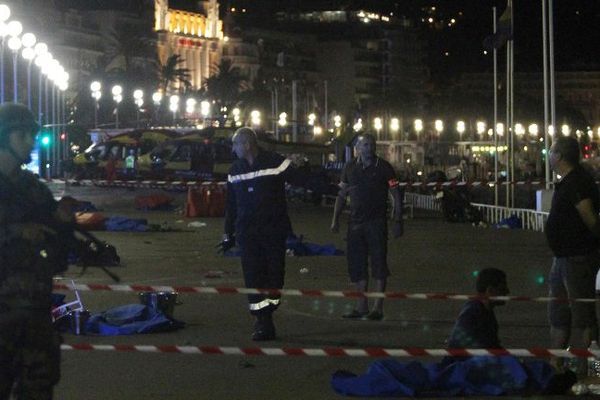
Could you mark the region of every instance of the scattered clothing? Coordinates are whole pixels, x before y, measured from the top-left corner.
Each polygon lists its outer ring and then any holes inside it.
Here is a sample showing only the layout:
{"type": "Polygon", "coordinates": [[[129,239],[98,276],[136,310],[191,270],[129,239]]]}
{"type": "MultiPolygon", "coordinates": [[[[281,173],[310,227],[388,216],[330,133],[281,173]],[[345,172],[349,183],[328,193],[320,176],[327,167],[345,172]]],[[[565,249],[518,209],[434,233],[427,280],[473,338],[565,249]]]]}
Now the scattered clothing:
{"type": "Polygon", "coordinates": [[[515,215],[511,215],[510,217],[503,219],[493,226],[496,228],[521,229],[522,229],[523,225],[523,223],[521,219],[515,215]]]}

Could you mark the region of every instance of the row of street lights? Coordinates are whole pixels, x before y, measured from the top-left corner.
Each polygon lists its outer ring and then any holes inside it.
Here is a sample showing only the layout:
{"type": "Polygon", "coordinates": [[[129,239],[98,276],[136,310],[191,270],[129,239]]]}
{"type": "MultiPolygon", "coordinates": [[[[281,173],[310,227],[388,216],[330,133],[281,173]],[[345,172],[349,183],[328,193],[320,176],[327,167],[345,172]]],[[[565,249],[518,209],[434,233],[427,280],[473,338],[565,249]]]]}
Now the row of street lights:
{"type": "MultiPolygon", "coordinates": [[[[98,81],[93,81],[90,85],[91,97],[95,100],[94,127],[98,128],[98,118],[99,102],[102,97],[102,84],[98,81]]],[[[119,129],[119,105],[123,100],[123,87],[120,85],[115,85],[110,89],[115,103],[115,128],[119,129]]],[[[137,125],[139,125],[140,114],[143,110],[144,100],[144,92],[140,89],[135,89],[132,94],[135,105],[136,105],[137,125]]],[[[173,114],[173,122],[176,123],[177,115],[180,109],[180,96],[176,95],[172,95],[168,97],[169,101],[169,109],[173,114]]],[[[210,117],[211,113],[211,102],[204,100],[200,102],[200,115],[205,119],[210,117]]],[[[185,112],[190,115],[196,113],[196,107],[198,103],[195,98],[187,98],[185,102],[185,112]]],[[[157,91],[152,94],[152,100],[155,107],[155,113],[157,113],[162,103],[164,97],[161,91],[157,91]]]]}
{"type": "Polygon", "coordinates": [[[26,101],[28,108],[32,110],[32,63],[39,67],[38,78],[38,101],[37,108],[39,124],[43,127],[50,127],[52,132],[52,139],[46,136],[42,143],[46,148],[47,170],[50,175],[49,167],[55,167],[57,159],[65,156],[68,150],[68,144],[65,136],[65,146],[53,146],[51,155],[50,150],[51,144],[56,142],[59,132],[58,127],[64,126],[66,121],[64,92],[69,88],[69,75],[59,61],[54,58],[45,43],[39,41],[33,33],[29,32],[23,33],[23,26],[21,22],[16,20],[9,20],[11,16],[11,8],[5,4],[0,4],[0,102],[4,103],[6,99],[4,61],[4,55],[6,46],[12,52],[13,82],[13,102],[19,102],[19,86],[18,71],[19,53],[27,63],[27,97],[26,101]],[[48,83],[53,83],[50,89],[48,83]]]}

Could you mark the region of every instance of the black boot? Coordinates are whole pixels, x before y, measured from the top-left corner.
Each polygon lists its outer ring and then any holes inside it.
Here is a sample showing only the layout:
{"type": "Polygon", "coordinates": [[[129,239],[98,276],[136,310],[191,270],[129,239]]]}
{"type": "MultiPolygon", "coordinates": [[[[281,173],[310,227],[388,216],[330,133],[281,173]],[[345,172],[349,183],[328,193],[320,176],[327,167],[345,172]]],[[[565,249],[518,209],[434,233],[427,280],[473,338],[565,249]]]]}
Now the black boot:
{"type": "Polygon", "coordinates": [[[272,319],[272,313],[266,313],[257,315],[257,319],[255,323],[254,330],[252,336],[252,340],[257,341],[267,341],[276,339],[275,328],[272,319]]]}

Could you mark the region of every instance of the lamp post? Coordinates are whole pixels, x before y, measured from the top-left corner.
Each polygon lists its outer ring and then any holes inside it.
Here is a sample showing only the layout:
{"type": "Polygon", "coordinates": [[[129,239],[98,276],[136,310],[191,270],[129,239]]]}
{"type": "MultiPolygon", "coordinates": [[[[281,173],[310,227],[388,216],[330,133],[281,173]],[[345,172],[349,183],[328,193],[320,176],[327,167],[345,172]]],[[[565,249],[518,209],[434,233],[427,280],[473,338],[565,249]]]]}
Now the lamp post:
{"type": "Polygon", "coordinates": [[[154,108],[154,114],[155,124],[158,123],[158,116],[162,99],[163,96],[161,92],[157,91],[152,94],[152,99],[155,107],[154,108]]]}
{"type": "Polygon", "coordinates": [[[397,136],[400,129],[400,126],[399,119],[394,117],[390,119],[390,131],[392,134],[392,136],[393,138],[397,136]]]}
{"type": "Polygon", "coordinates": [[[36,43],[36,36],[32,33],[25,33],[22,37],[22,41],[23,47],[22,54],[23,58],[28,61],[27,68],[27,100],[28,108],[31,109],[31,65],[35,57],[35,53],[34,46],[36,43]]]}
{"type": "Polygon", "coordinates": [[[114,87],[113,85],[111,92],[113,96],[113,100],[114,100],[116,104],[115,111],[115,128],[118,129],[119,127],[119,104],[122,100],[122,87],[119,85],[115,85],[114,87]]]}
{"type": "Polygon", "coordinates": [[[169,99],[169,109],[172,111],[173,115],[173,125],[176,126],[176,114],[178,110],[179,106],[179,96],[175,95],[172,95],[169,99]]]}
{"type": "Polygon", "coordinates": [[[0,34],[1,38],[0,49],[0,102],[4,102],[5,99],[4,94],[4,59],[5,37],[9,34],[8,27],[6,21],[10,18],[11,12],[9,7],[4,4],[0,4],[0,34]]]}
{"type": "Polygon", "coordinates": [[[44,43],[40,42],[35,45],[34,50],[36,54],[35,63],[39,69],[38,74],[38,122],[41,126],[42,122],[42,77],[43,79],[42,67],[43,63],[47,60],[50,54],[48,51],[48,46],[44,43]]]}
{"type": "MultiPolygon", "coordinates": [[[[196,99],[192,98],[188,98],[186,101],[186,113],[188,116],[188,118],[194,114],[195,112],[196,103],[197,103],[196,99]]],[[[204,114],[203,112],[203,116],[205,117],[204,114]]],[[[205,110],[200,110],[203,111],[205,110]]]]}
{"type": "Polygon", "coordinates": [[[420,119],[415,119],[414,122],[414,129],[417,136],[417,141],[419,140],[420,134],[420,133],[423,129],[423,121],[420,119]]]}
{"type": "Polygon", "coordinates": [[[205,100],[200,102],[200,111],[203,118],[204,119],[206,120],[210,115],[211,106],[209,101],[208,101],[205,100]]]}
{"type": "Polygon", "coordinates": [[[259,127],[261,124],[261,115],[260,111],[256,110],[252,110],[250,114],[252,127],[253,126],[255,127],[259,127]]]}
{"type": "Polygon", "coordinates": [[[481,141],[481,136],[485,133],[486,129],[486,125],[485,122],[481,121],[477,121],[476,124],[476,128],[478,136],[479,134],[479,138],[481,141]]]}
{"type": "Polygon", "coordinates": [[[435,120],[434,125],[434,127],[438,135],[438,137],[440,136],[444,129],[444,126],[443,121],[438,119],[439,120],[435,120]]]}
{"type": "Polygon", "coordinates": [[[93,81],[90,85],[91,95],[94,100],[94,128],[98,128],[98,117],[99,101],[102,95],[101,90],[101,83],[98,81],[93,81]]]}
{"type": "Polygon", "coordinates": [[[22,46],[21,40],[18,36],[14,36],[9,39],[8,44],[9,47],[13,53],[13,102],[17,103],[18,99],[18,81],[17,74],[18,76],[17,62],[19,51],[22,46]]]}
{"type": "Polygon", "coordinates": [[[459,141],[462,141],[462,136],[464,133],[466,129],[466,126],[464,121],[460,120],[458,121],[457,122],[456,129],[459,134],[459,141]]]}
{"type": "Polygon", "coordinates": [[[138,90],[134,90],[133,94],[135,105],[136,103],[136,127],[140,128],[139,127],[139,120],[140,110],[143,105],[144,101],[143,100],[143,91],[140,89],[136,89],[138,90]]]}

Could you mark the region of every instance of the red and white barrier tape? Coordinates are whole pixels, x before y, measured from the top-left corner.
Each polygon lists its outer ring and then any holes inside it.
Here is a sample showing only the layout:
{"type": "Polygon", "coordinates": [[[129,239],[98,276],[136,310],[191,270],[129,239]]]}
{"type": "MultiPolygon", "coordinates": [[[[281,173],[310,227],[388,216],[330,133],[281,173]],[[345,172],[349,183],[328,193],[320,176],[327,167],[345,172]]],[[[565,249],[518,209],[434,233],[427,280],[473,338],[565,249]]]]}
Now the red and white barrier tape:
{"type": "MultiPolygon", "coordinates": [[[[196,187],[204,185],[208,185],[219,184],[223,185],[227,182],[217,181],[174,181],[152,180],[115,180],[111,181],[105,180],[68,180],[68,184],[76,184],[84,186],[113,187],[142,187],[151,188],[174,187],[196,187]]],[[[439,187],[472,186],[486,186],[520,185],[532,185],[537,186],[546,184],[544,181],[514,181],[510,182],[502,181],[482,181],[460,182],[451,181],[447,182],[399,182],[400,187],[439,187]]],[[[52,180],[52,182],[65,184],[65,180],[52,180]]]]}
{"type": "MultiPolygon", "coordinates": [[[[417,300],[459,300],[463,301],[472,299],[485,298],[481,296],[474,295],[439,293],[415,293],[393,292],[374,292],[340,291],[309,289],[266,289],[223,287],[199,287],[175,286],[129,285],[85,284],[78,284],[72,285],[56,283],[52,287],[57,290],[102,291],[129,292],[162,291],[185,293],[212,294],[255,294],[316,297],[373,298],[406,299],[417,300]]],[[[555,297],[504,296],[494,296],[486,299],[502,301],[522,301],[535,302],[566,301],[591,303],[598,301],[594,298],[578,298],[570,299],[555,297]]]]}
{"type": "Polygon", "coordinates": [[[536,348],[522,349],[436,349],[414,348],[399,348],[393,349],[373,347],[375,348],[354,349],[330,347],[322,348],[270,348],[252,347],[248,348],[213,346],[188,346],[166,345],[96,344],[80,343],[78,344],[61,344],[61,350],[134,352],[161,353],[174,353],[204,355],[272,356],[305,356],[328,357],[436,357],[453,356],[457,357],[474,356],[497,356],[534,357],[541,358],[556,357],[575,358],[600,357],[600,350],[574,349],[569,350],[536,348]]]}

